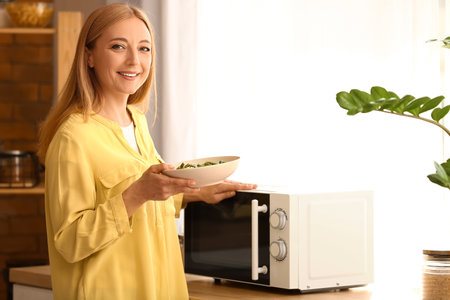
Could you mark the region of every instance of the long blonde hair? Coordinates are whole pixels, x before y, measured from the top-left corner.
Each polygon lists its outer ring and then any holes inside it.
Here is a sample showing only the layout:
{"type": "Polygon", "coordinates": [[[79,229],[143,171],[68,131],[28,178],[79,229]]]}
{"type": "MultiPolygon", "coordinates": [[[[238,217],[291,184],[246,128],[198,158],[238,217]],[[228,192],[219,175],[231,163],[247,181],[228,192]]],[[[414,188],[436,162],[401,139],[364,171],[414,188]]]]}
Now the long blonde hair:
{"type": "MultiPolygon", "coordinates": [[[[41,161],[44,162],[48,147],[56,132],[62,123],[73,113],[82,113],[86,122],[91,114],[97,112],[101,109],[104,103],[104,99],[99,93],[100,90],[98,81],[93,70],[88,67],[86,49],[93,49],[97,40],[108,27],[115,23],[132,17],[136,17],[143,21],[150,33],[151,41],[151,63],[149,76],[140,88],[133,94],[128,97],[128,104],[143,104],[145,110],[147,110],[152,83],[155,79],[155,66],[156,58],[154,38],[149,20],[143,11],[135,7],[125,4],[117,3],[101,7],[90,14],[82,28],[79,36],[74,59],[71,69],[66,82],[61,92],[58,96],[58,100],[53,106],[40,128],[39,145],[38,155],[41,161]]],[[[154,84],[155,102],[155,110],[154,117],[156,117],[156,84],[154,84]]]]}

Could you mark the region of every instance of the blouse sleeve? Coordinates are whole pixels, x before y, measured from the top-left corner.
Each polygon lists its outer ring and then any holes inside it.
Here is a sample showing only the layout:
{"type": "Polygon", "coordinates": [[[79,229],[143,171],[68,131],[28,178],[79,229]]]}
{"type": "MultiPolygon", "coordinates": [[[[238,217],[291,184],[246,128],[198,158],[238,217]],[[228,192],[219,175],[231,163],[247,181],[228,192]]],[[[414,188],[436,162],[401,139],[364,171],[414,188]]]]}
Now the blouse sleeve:
{"type": "Polygon", "coordinates": [[[96,190],[94,174],[89,159],[76,140],[68,134],[62,135],[55,137],[55,140],[47,153],[46,168],[46,191],[47,211],[53,230],[53,237],[56,250],[70,263],[77,262],[108,246],[121,236],[131,231],[130,221],[120,192],[116,195],[100,204],[96,203],[96,190]]]}
{"type": "Polygon", "coordinates": [[[173,196],[175,211],[175,218],[179,218],[180,216],[180,211],[186,207],[187,206],[183,204],[183,194],[178,194],[173,196]]]}

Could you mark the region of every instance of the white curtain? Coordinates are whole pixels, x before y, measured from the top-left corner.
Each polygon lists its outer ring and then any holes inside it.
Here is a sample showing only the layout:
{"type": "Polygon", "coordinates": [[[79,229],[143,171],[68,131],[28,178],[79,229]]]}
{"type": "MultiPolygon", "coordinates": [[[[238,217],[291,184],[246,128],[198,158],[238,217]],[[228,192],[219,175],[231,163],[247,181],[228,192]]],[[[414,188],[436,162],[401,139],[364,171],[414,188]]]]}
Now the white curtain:
{"type": "MultiPolygon", "coordinates": [[[[148,14],[154,28],[157,47],[157,77],[156,81],[158,94],[158,108],[155,126],[151,126],[150,130],[158,150],[166,162],[173,163],[194,158],[196,146],[196,105],[195,101],[196,93],[196,0],[143,0],[142,6],[148,14]]],[[[153,121],[154,117],[153,102],[147,115],[150,125],[153,121]]]]}
{"type": "MultiPolygon", "coordinates": [[[[197,115],[196,111],[197,43],[197,0],[142,0],[141,6],[147,13],[153,26],[156,42],[157,60],[156,64],[157,74],[156,82],[157,88],[157,117],[154,123],[154,96],[151,100],[147,117],[151,134],[158,151],[166,162],[174,163],[195,158],[197,132],[195,119],[197,115]]],[[[177,222],[178,234],[184,235],[184,212],[182,211],[177,222]]]]}

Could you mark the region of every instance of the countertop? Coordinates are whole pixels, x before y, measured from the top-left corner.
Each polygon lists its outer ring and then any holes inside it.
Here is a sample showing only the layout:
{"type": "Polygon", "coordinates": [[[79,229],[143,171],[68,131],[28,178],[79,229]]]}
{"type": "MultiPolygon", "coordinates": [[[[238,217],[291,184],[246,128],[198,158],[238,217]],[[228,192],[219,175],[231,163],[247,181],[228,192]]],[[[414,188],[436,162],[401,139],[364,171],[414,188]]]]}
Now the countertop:
{"type": "MultiPolygon", "coordinates": [[[[420,289],[414,289],[400,286],[384,287],[372,285],[340,291],[304,294],[259,286],[237,283],[229,281],[223,281],[220,283],[215,283],[213,278],[187,274],[186,276],[190,298],[193,300],[200,300],[247,299],[289,299],[312,300],[383,300],[396,299],[421,300],[421,293],[420,289]]],[[[10,282],[51,289],[50,267],[46,266],[40,266],[13,268],[10,269],[10,282]]]]}

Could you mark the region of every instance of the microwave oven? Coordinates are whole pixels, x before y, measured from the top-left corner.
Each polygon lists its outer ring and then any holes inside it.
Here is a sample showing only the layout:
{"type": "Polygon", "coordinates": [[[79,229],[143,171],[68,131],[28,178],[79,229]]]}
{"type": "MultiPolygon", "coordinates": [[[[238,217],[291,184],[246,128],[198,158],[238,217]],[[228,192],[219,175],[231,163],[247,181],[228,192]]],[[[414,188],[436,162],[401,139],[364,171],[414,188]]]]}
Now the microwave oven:
{"type": "Polygon", "coordinates": [[[298,290],[302,293],[341,289],[366,285],[373,281],[373,193],[369,191],[311,194],[301,194],[282,192],[259,190],[238,191],[235,196],[216,204],[207,204],[202,202],[190,203],[185,210],[184,264],[186,273],[208,276],[218,280],[222,279],[291,290],[298,290]]]}

